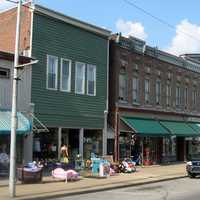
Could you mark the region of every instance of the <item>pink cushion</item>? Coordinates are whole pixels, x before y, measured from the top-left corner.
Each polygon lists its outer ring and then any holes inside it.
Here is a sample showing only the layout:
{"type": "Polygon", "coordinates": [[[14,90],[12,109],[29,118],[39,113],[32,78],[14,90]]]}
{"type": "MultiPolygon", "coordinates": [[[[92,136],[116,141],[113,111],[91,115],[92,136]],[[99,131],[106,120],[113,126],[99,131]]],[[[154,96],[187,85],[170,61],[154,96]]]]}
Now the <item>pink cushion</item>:
{"type": "Polygon", "coordinates": [[[65,179],[67,178],[67,174],[65,170],[61,168],[56,168],[56,169],[52,171],[52,175],[54,178],[65,179]]]}

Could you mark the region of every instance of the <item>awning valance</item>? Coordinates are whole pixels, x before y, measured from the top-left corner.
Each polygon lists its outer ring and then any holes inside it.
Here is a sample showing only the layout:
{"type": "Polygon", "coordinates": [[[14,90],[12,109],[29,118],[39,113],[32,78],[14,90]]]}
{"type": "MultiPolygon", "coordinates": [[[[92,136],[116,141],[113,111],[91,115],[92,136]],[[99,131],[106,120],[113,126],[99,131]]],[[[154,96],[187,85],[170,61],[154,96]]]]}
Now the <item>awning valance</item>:
{"type": "Polygon", "coordinates": [[[145,118],[127,117],[122,117],[121,120],[132,129],[137,133],[141,135],[148,136],[157,137],[161,137],[166,135],[170,135],[170,132],[161,125],[158,120],[145,118]]]}
{"type": "Polygon", "coordinates": [[[194,122],[188,122],[187,124],[193,128],[198,134],[198,138],[200,135],[200,123],[194,122]]]}
{"type": "Polygon", "coordinates": [[[133,117],[128,116],[124,116],[120,119],[136,133],[143,136],[157,137],[170,136],[174,136],[172,135],[183,137],[199,137],[200,135],[200,123],[192,122],[177,121],[163,120],[157,119],[133,117]]]}
{"type": "Polygon", "coordinates": [[[187,137],[190,136],[188,137],[196,136],[200,135],[200,131],[199,133],[188,124],[186,123],[188,122],[174,121],[167,121],[167,120],[165,121],[161,120],[160,122],[163,126],[169,130],[172,135],[187,137]]]}
{"type": "MultiPolygon", "coordinates": [[[[11,128],[11,111],[0,110],[0,134],[10,134],[11,128]]],[[[17,112],[17,117],[18,121],[17,126],[17,133],[20,134],[29,133],[31,130],[31,125],[30,121],[22,114],[23,113],[17,112]]]]}

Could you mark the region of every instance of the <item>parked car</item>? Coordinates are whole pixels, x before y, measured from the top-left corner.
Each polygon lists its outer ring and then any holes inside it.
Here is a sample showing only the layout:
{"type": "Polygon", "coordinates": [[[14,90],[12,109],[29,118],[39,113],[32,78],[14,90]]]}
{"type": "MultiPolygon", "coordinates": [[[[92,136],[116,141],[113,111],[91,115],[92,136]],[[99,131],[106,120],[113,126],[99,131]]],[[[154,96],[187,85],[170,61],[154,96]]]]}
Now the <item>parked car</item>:
{"type": "Polygon", "coordinates": [[[189,160],[186,165],[186,169],[187,173],[190,178],[194,178],[198,175],[200,175],[200,155],[198,156],[194,156],[190,158],[190,162],[189,160]]]}

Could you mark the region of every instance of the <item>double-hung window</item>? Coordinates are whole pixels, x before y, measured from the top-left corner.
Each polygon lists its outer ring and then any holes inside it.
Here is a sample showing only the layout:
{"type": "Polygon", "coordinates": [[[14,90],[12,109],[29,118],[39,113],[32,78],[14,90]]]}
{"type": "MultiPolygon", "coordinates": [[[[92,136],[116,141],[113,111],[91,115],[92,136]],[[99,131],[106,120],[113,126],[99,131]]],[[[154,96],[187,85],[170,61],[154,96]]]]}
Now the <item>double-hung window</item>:
{"type": "Polygon", "coordinates": [[[195,109],[197,102],[197,91],[195,87],[194,86],[192,93],[192,100],[193,108],[195,109]]]}
{"type": "Polygon", "coordinates": [[[176,90],[176,106],[179,107],[180,107],[181,103],[181,90],[179,85],[177,85],[176,90]]]}
{"type": "Polygon", "coordinates": [[[96,95],[96,66],[94,65],[88,64],[87,67],[87,95],[94,96],[96,95]]]}
{"type": "Polygon", "coordinates": [[[76,69],[75,76],[75,93],[80,94],[84,94],[85,92],[85,64],[80,62],[76,62],[76,67],[75,71],[76,69]]]}
{"type": "Polygon", "coordinates": [[[184,104],[186,110],[188,106],[188,87],[185,87],[184,90],[184,104]]]}
{"type": "Polygon", "coordinates": [[[145,79],[144,86],[145,84],[145,103],[149,104],[150,100],[150,80],[149,79],[145,79]]]}
{"type": "Polygon", "coordinates": [[[158,79],[156,81],[156,104],[159,105],[161,104],[161,81],[162,80],[158,79]]]}
{"type": "Polygon", "coordinates": [[[57,90],[57,86],[58,74],[58,57],[49,55],[47,55],[47,89],[53,90],[57,90]]]}
{"type": "Polygon", "coordinates": [[[63,91],[70,92],[71,88],[71,60],[63,59],[62,57],[61,62],[61,80],[60,87],[61,91],[63,91]]]}
{"type": "Polygon", "coordinates": [[[133,91],[132,90],[133,94],[132,92],[133,98],[133,103],[138,103],[139,101],[139,78],[137,77],[133,77],[132,81],[132,85],[133,91]]]}
{"type": "Polygon", "coordinates": [[[125,73],[120,73],[119,76],[119,100],[122,101],[127,101],[128,99],[128,90],[127,92],[128,88],[127,74],[125,73]]]}
{"type": "Polygon", "coordinates": [[[166,105],[169,107],[171,104],[172,90],[171,83],[169,82],[167,82],[166,89],[166,105]]]}

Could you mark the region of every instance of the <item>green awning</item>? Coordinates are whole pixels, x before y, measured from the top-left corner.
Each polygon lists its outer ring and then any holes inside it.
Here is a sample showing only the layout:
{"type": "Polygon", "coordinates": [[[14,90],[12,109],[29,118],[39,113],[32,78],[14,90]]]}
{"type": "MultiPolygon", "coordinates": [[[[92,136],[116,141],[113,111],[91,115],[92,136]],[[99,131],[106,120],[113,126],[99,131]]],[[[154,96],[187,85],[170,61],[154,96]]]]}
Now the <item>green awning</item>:
{"type": "Polygon", "coordinates": [[[188,122],[187,124],[193,128],[198,134],[199,137],[200,135],[200,123],[192,122],[188,122]]]}
{"type": "Polygon", "coordinates": [[[173,121],[167,121],[161,120],[160,123],[169,130],[171,134],[178,136],[188,137],[197,136],[198,136],[198,132],[185,122],[173,121]]]}
{"type": "MultiPolygon", "coordinates": [[[[0,134],[10,134],[11,128],[11,111],[0,110],[0,134]]],[[[31,124],[30,122],[22,113],[18,112],[17,115],[18,122],[17,125],[17,133],[20,134],[29,133],[31,130],[31,124]]]]}
{"type": "Polygon", "coordinates": [[[162,137],[168,135],[170,135],[170,132],[161,125],[158,120],[145,118],[127,117],[122,117],[121,120],[132,129],[137,133],[145,136],[158,137],[162,137]]]}

